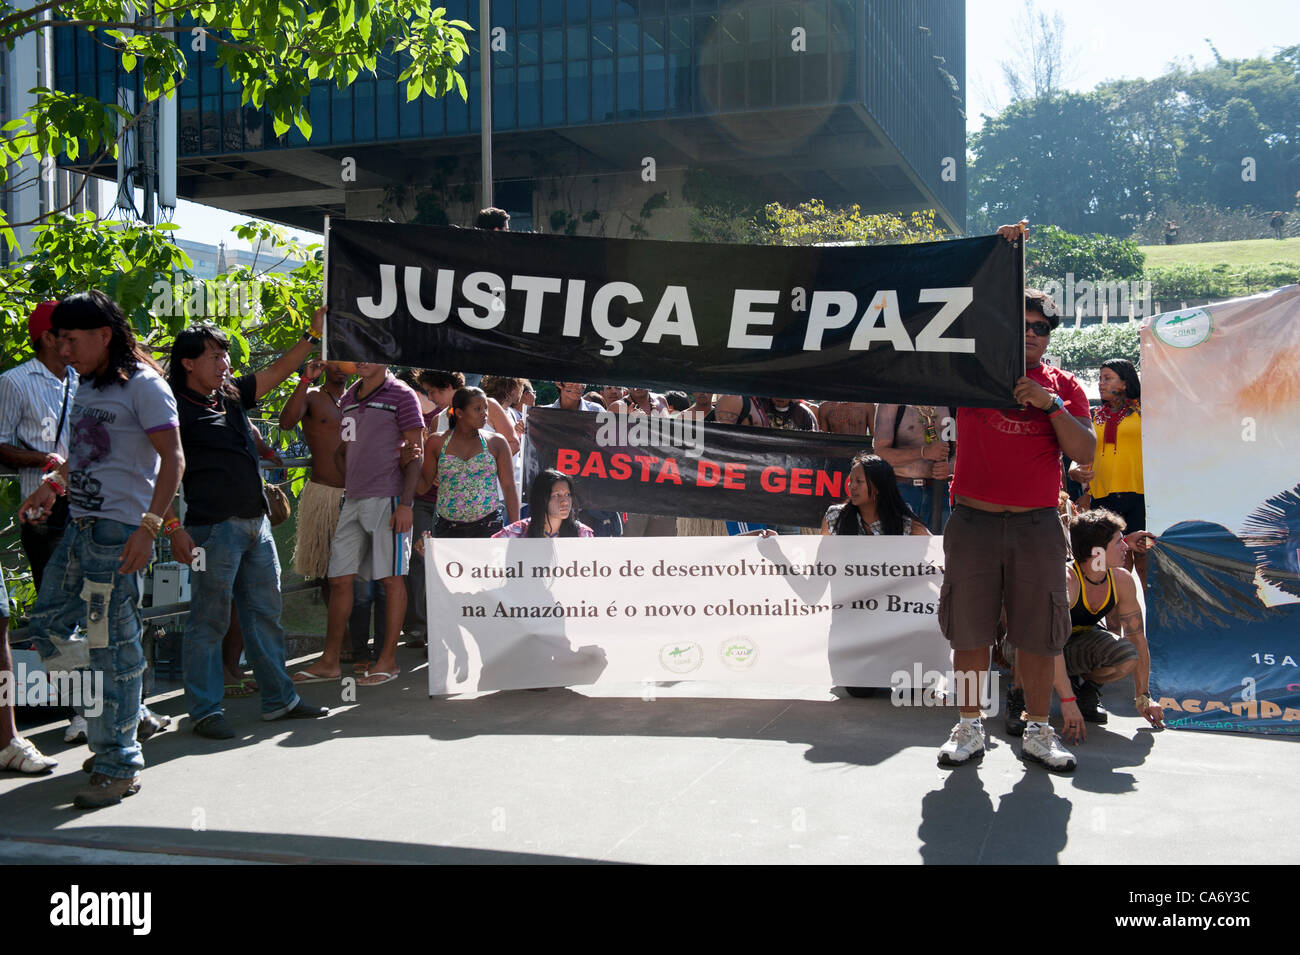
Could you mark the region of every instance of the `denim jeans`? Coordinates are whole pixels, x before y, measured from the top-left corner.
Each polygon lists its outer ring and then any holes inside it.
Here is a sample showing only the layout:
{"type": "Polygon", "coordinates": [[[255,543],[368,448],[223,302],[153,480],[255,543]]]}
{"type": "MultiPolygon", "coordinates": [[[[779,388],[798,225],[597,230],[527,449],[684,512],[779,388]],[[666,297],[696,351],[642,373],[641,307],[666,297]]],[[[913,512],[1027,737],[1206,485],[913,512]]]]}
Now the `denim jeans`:
{"type": "Polygon", "coordinates": [[[379,659],[386,636],[386,591],[384,582],[354,576],[353,588],[354,602],[349,618],[349,636],[353,652],[353,660],[359,662],[379,659]],[[372,608],[374,629],[374,645],[373,652],[368,646],[371,633],[372,608]]]}
{"type": "Polygon", "coordinates": [[[204,570],[191,569],[191,603],[184,639],[184,676],[190,719],[195,722],[222,710],[225,683],[222,658],[222,642],[229,626],[232,598],[237,608],[244,638],[244,651],[260,688],[262,716],[273,719],[296,706],[300,700],[285,667],[285,634],[281,624],[280,566],[268,519],[264,515],[253,519],[232,518],[217,524],[187,527],[196,547],[203,547],[204,570]]]}
{"type": "Polygon", "coordinates": [[[91,672],[103,672],[103,707],[94,717],[87,709],[88,744],[95,757],[94,771],[115,778],[132,778],[145,766],[135,732],[142,713],[142,677],[145,669],[137,574],[117,574],[124,544],[137,527],[108,519],[73,518],[47,564],[28,631],[39,654],[45,659],[57,653],[50,636],[68,639],[81,627],[90,641],[91,672]],[[87,626],[88,606],[102,625],[87,626]]]}
{"type": "MultiPolygon", "coordinates": [[[[424,637],[427,633],[427,607],[425,593],[425,570],[423,558],[413,547],[411,555],[407,584],[409,597],[405,614],[404,629],[408,635],[424,637]]],[[[413,540],[420,540],[425,531],[432,532],[436,523],[437,516],[435,503],[416,499],[413,508],[413,540]]]]}
{"type": "Polygon", "coordinates": [[[916,486],[908,479],[898,480],[898,490],[903,499],[921,519],[922,523],[926,525],[933,535],[941,535],[951,514],[951,507],[948,489],[948,482],[943,482],[941,519],[939,528],[930,526],[933,495],[931,481],[926,481],[924,485],[916,486]]]}

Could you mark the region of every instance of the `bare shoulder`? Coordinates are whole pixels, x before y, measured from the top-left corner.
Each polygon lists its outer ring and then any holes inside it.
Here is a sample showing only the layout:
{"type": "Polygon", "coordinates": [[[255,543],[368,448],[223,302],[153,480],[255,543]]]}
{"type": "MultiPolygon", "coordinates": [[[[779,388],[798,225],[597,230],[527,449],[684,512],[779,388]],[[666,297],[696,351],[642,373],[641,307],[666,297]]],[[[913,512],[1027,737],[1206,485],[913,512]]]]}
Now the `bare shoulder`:
{"type": "Polygon", "coordinates": [[[1124,568],[1112,568],[1111,571],[1113,576],[1117,601],[1135,600],[1137,595],[1137,584],[1133,574],[1124,568]]]}

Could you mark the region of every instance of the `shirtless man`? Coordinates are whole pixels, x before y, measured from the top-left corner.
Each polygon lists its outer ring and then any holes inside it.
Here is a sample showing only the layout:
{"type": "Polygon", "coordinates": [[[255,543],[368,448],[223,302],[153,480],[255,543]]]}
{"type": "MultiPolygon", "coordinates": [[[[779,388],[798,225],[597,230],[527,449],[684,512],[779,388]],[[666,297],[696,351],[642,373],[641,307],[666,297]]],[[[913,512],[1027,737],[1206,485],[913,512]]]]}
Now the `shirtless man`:
{"type": "Polygon", "coordinates": [[[766,397],[753,398],[736,395],[719,395],[714,409],[715,419],[719,423],[768,428],[814,431],[818,430],[817,416],[806,404],[794,399],[766,397]]]}
{"type": "Polygon", "coordinates": [[[870,435],[874,433],[875,405],[871,403],[824,401],[818,406],[817,415],[819,429],[828,433],[855,435],[870,435]]]}
{"type": "Polygon", "coordinates": [[[311,477],[304,486],[300,497],[297,539],[294,556],[294,570],[305,578],[319,578],[323,598],[328,602],[329,590],[327,575],[331,542],[338,520],[343,492],[344,477],[336,461],[335,452],[341,442],[341,415],[339,404],[351,372],[344,363],[315,360],[307,362],[294,391],[283,407],[279,420],[281,430],[290,430],[301,422],[303,435],[311,454],[311,477]],[[322,387],[310,387],[323,371],[325,375],[322,387]]]}
{"type": "Polygon", "coordinates": [[[609,405],[609,410],[618,413],[634,414],[638,413],[655,416],[666,416],[670,413],[667,404],[662,395],[653,393],[642,387],[630,387],[625,397],[609,405]]]}
{"type": "Polygon", "coordinates": [[[918,406],[881,403],[876,407],[874,441],[874,451],[895,469],[900,494],[918,516],[929,526],[933,505],[934,481],[941,482],[942,510],[939,527],[929,527],[933,533],[941,534],[950,514],[951,508],[946,484],[951,474],[951,443],[938,439],[953,420],[951,408],[944,406],[918,406]]]}
{"type": "Polygon", "coordinates": [[[681,412],[680,417],[689,420],[706,421],[713,412],[714,404],[714,395],[710,392],[691,393],[695,404],[681,412]]]}
{"type": "MultiPolygon", "coordinates": [[[[617,414],[665,417],[669,414],[667,404],[662,395],[656,394],[643,387],[629,387],[626,396],[610,405],[609,410],[617,414]]],[[[677,536],[676,518],[672,516],[628,513],[623,526],[622,537],[666,537],[677,536]]]]}

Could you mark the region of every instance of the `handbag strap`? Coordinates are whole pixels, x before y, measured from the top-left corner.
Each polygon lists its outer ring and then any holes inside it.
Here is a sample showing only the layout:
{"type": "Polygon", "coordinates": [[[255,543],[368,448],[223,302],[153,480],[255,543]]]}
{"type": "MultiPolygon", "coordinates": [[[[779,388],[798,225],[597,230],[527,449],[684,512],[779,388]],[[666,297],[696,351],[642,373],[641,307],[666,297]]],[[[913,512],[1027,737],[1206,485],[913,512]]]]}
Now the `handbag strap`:
{"type": "Polygon", "coordinates": [[[70,374],[65,367],[63,395],[61,411],[54,441],[56,453],[59,446],[61,436],[66,418],[68,401],[70,386],[70,374]]]}

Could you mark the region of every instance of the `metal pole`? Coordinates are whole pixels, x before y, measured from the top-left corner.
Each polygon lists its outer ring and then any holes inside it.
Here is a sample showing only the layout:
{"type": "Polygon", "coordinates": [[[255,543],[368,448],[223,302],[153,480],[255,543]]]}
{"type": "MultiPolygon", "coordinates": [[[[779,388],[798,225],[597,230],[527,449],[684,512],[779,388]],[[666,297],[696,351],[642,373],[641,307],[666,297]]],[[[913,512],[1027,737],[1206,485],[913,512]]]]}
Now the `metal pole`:
{"type": "Polygon", "coordinates": [[[481,124],[482,208],[490,208],[493,204],[492,136],[491,32],[490,25],[490,0],[480,0],[480,35],[479,39],[480,53],[480,100],[481,124]]]}

